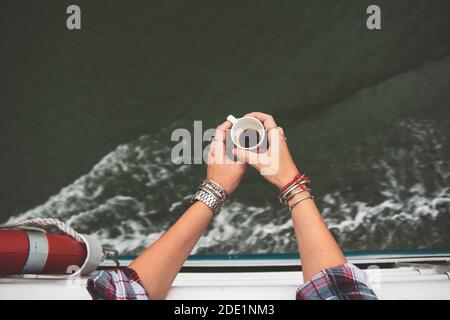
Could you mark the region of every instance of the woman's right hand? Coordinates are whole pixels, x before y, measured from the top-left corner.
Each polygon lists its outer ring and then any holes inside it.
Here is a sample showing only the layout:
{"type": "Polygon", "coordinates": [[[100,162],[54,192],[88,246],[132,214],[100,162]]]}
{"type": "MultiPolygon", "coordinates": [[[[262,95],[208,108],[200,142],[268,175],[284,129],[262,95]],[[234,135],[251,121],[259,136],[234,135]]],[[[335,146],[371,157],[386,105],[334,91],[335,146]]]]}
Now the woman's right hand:
{"type": "Polygon", "coordinates": [[[226,147],[225,145],[226,133],[232,126],[231,122],[226,121],[217,127],[214,139],[211,144],[208,160],[207,177],[208,178],[216,182],[230,195],[237,187],[246,169],[246,164],[238,163],[229,159],[226,154],[226,147]]]}
{"type": "Polygon", "coordinates": [[[272,116],[270,115],[258,112],[253,112],[246,115],[256,118],[262,122],[267,132],[269,147],[267,151],[263,153],[258,153],[247,150],[236,148],[233,151],[239,160],[248,164],[255,168],[270,182],[280,189],[292,180],[298,172],[298,170],[292,158],[287,145],[283,129],[276,124],[272,116]]]}

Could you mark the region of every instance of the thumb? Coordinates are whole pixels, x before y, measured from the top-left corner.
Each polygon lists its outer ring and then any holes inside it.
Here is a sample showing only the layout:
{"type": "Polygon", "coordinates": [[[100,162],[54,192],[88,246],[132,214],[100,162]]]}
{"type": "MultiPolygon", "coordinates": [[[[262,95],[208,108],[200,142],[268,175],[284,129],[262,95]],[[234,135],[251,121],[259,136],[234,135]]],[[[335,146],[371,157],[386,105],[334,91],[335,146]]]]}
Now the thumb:
{"type": "Polygon", "coordinates": [[[254,152],[237,148],[233,148],[233,153],[237,158],[240,161],[250,165],[256,168],[257,169],[259,169],[259,163],[258,154],[254,152]]]}

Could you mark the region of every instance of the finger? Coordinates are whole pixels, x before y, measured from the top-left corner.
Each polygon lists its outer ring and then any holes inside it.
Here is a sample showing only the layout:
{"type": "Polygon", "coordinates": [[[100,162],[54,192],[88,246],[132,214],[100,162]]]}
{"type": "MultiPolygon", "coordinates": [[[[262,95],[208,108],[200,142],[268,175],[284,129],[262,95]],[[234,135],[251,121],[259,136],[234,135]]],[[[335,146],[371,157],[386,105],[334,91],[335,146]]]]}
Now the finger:
{"type": "Polygon", "coordinates": [[[271,115],[259,112],[252,112],[248,114],[246,114],[246,116],[250,116],[255,118],[261,121],[266,129],[269,129],[277,127],[277,125],[274,119],[271,115]]]}
{"type": "Polygon", "coordinates": [[[225,130],[232,128],[230,127],[232,127],[232,123],[228,120],[227,120],[220,125],[217,127],[225,130]]]}
{"type": "Polygon", "coordinates": [[[211,157],[215,155],[215,149],[213,145],[214,143],[214,141],[212,141],[210,145],[210,150],[209,148],[208,156],[211,157]]]}
{"type": "Polygon", "coordinates": [[[215,140],[221,141],[225,141],[226,135],[227,130],[231,128],[232,124],[230,123],[232,122],[226,121],[220,125],[216,128],[216,131],[215,140]]]}
{"type": "Polygon", "coordinates": [[[223,142],[224,141],[216,140],[216,137],[211,143],[211,151],[213,155],[217,155],[223,153],[224,151],[225,146],[223,142]]]}
{"type": "Polygon", "coordinates": [[[214,163],[219,164],[225,164],[229,162],[229,159],[227,158],[226,149],[225,143],[223,141],[213,140],[211,144],[210,156],[214,161],[214,163]]]}
{"type": "Polygon", "coordinates": [[[284,132],[283,128],[279,127],[277,127],[273,129],[267,131],[268,140],[269,144],[271,144],[275,141],[280,141],[284,140],[284,132]]]}
{"type": "Polygon", "coordinates": [[[217,129],[219,129],[223,131],[224,131],[231,128],[232,127],[232,123],[231,122],[227,120],[227,121],[224,122],[217,127],[217,129]]]}
{"type": "Polygon", "coordinates": [[[258,159],[258,155],[257,153],[246,150],[235,148],[234,150],[233,148],[233,153],[237,158],[240,161],[248,164],[258,169],[259,168],[258,159]]]}
{"type": "Polygon", "coordinates": [[[207,162],[208,160],[207,164],[209,165],[214,163],[215,161],[215,150],[213,146],[213,142],[212,142],[209,147],[209,149],[207,157],[207,162]]]}
{"type": "Polygon", "coordinates": [[[271,115],[265,113],[259,112],[250,112],[252,113],[248,113],[244,116],[249,116],[254,117],[261,121],[264,121],[268,119],[271,115]]]}

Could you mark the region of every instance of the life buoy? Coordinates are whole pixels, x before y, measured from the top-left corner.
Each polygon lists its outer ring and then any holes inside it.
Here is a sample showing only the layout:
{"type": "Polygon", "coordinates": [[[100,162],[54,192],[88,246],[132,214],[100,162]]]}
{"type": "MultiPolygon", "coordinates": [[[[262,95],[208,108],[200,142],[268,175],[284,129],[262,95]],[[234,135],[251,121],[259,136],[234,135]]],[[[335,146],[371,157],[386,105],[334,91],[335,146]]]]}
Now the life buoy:
{"type": "Polygon", "coordinates": [[[80,235],[84,243],[78,241],[67,235],[28,231],[0,230],[0,275],[27,274],[60,274],[85,275],[95,270],[102,260],[103,256],[101,245],[95,238],[85,235],[80,235]]]}

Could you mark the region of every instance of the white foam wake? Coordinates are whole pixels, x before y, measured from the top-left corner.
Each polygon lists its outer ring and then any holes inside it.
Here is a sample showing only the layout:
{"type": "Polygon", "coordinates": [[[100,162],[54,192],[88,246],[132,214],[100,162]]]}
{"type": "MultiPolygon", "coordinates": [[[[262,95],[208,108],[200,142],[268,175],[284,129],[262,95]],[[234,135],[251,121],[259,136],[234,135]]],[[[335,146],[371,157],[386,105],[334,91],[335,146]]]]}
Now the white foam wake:
{"type": "MultiPolygon", "coordinates": [[[[445,146],[445,138],[434,129],[434,124],[427,121],[406,120],[399,124],[399,132],[412,140],[410,147],[386,147],[377,161],[369,164],[376,180],[375,198],[363,199],[357,189],[328,193],[318,197],[318,203],[331,229],[345,250],[400,248],[441,247],[449,245],[450,210],[449,171],[441,149],[445,146]]],[[[123,254],[136,254],[157,239],[184,211],[201,175],[201,168],[175,165],[169,160],[170,150],[159,146],[153,137],[144,136],[136,141],[120,146],[101,160],[91,171],[60,191],[43,204],[22,214],[10,218],[8,223],[34,217],[53,217],[61,219],[80,232],[96,234],[103,242],[114,246],[123,254]]],[[[288,212],[280,207],[275,196],[269,201],[255,205],[242,198],[236,198],[227,205],[196,246],[194,253],[277,253],[296,252],[296,243],[288,212]]]]}

